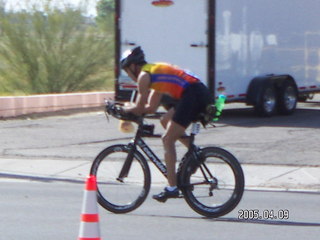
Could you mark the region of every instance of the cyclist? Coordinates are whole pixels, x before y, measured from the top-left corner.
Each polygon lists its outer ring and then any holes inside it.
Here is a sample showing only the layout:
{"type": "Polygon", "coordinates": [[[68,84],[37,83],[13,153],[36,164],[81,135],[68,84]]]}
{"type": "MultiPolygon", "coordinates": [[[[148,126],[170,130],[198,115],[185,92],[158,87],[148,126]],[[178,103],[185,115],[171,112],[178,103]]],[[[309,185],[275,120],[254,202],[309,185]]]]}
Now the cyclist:
{"type": "Polygon", "coordinates": [[[140,46],[125,52],[121,62],[121,67],[133,81],[137,82],[138,86],[138,95],[134,105],[123,109],[127,112],[131,112],[137,115],[148,113],[154,113],[157,109],[160,103],[163,94],[168,95],[178,101],[176,105],[168,111],[162,121],[162,125],[165,127],[165,132],[162,138],[164,149],[164,157],[167,169],[168,186],[159,194],[153,196],[153,198],[161,202],[165,202],[169,198],[175,198],[179,197],[179,190],[177,186],[176,171],[176,153],[175,142],[185,134],[185,131],[192,121],[197,120],[198,115],[206,110],[206,106],[212,102],[212,98],[208,89],[198,78],[189,72],[167,63],[148,63],[146,62],[144,53],[140,46]]]}

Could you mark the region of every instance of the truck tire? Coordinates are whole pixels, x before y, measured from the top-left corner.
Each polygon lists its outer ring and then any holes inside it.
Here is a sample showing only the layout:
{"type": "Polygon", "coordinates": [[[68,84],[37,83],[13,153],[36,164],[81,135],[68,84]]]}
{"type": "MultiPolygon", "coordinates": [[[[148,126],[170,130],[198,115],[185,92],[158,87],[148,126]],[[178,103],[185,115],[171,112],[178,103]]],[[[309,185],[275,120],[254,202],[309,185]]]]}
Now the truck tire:
{"type": "Polygon", "coordinates": [[[255,110],[258,114],[259,115],[265,117],[269,117],[274,115],[277,109],[277,96],[275,88],[271,82],[268,82],[264,87],[262,90],[262,91],[256,104],[255,105],[255,110]]]}
{"type": "Polygon", "coordinates": [[[294,82],[289,80],[287,80],[283,82],[278,90],[278,109],[279,113],[285,115],[289,115],[293,113],[295,111],[298,99],[298,95],[297,88],[294,82]]]}

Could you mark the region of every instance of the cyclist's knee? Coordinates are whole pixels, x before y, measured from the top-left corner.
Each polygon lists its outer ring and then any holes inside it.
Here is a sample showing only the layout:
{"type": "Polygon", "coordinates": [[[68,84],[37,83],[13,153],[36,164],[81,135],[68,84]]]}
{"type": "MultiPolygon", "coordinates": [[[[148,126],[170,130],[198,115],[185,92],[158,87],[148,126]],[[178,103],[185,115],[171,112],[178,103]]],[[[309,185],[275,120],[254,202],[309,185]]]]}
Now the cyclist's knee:
{"type": "Polygon", "coordinates": [[[160,120],[161,125],[165,128],[166,128],[168,121],[169,120],[164,117],[161,117],[160,120]]]}
{"type": "Polygon", "coordinates": [[[174,113],[174,109],[173,108],[171,109],[160,118],[160,122],[163,127],[166,128],[169,121],[171,120],[174,113]]]}
{"type": "Polygon", "coordinates": [[[175,143],[180,137],[184,135],[185,129],[185,128],[176,123],[170,120],[167,126],[165,134],[163,135],[162,139],[164,146],[168,146],[169,147],[175,144],[175,143]]]}
{"type": "Polygon", "coordinates": [[[162,141],[165,147],[166,146],[171,146],[175,144],[176,140],[174,137],[169,134],[166,134],[162,136],[162,141]]]}

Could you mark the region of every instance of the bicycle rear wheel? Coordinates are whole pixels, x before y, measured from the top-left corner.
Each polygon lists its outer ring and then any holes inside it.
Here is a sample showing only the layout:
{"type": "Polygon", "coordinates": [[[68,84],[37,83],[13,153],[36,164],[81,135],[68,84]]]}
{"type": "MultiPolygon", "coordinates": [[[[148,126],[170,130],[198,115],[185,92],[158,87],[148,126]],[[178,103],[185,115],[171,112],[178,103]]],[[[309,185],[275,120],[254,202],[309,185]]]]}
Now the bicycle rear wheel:
{"type": "Polygon", "coordinates": [[[146,198],[149,192],[151,179],[150,170],[146,161],[142,154],[137,151],[134,152],[131,166],[127,176],[122,179],[118,179],[120,173],[130,149],[127,145],[113,145],[102,151],[95,159],[91,167],[90,173],[96,176],[97,182],[97,191],[99,204],[106,209],[114,213],[126,213],[132,211],[140,206],[146,198]]]}
{"type": "Polygon", "coordinates": [[[184,195],[184,197],[189,206],[198,213],[205,216],[215,218],[226,214],[233,210],[241,200],[244,189],[244,177],[242,169],[236,158],[230,153],[223,149],[216,147],[208,147],[201,150],[201,165],[194,159],[190,158],[185,163],[181,170],[181,181],[182,185],[181,189],[184,195]]]}

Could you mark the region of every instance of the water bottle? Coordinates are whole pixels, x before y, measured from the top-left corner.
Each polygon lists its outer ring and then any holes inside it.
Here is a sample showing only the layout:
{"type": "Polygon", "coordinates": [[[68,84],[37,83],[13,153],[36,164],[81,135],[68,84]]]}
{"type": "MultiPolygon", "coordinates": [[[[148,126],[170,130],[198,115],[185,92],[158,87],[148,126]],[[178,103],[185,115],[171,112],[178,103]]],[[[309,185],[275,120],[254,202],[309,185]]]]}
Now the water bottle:
{"type": "Polygon", "coordinates": [[[215,121],[219,121],[218,120],[221,115],[222,111],[223,111],[226,99],[226,96],[221,94],[221,95],[218,96],[218,98],[215,103],[216,111],[216,112],[215,116],[213,120],[215,121]]]}

